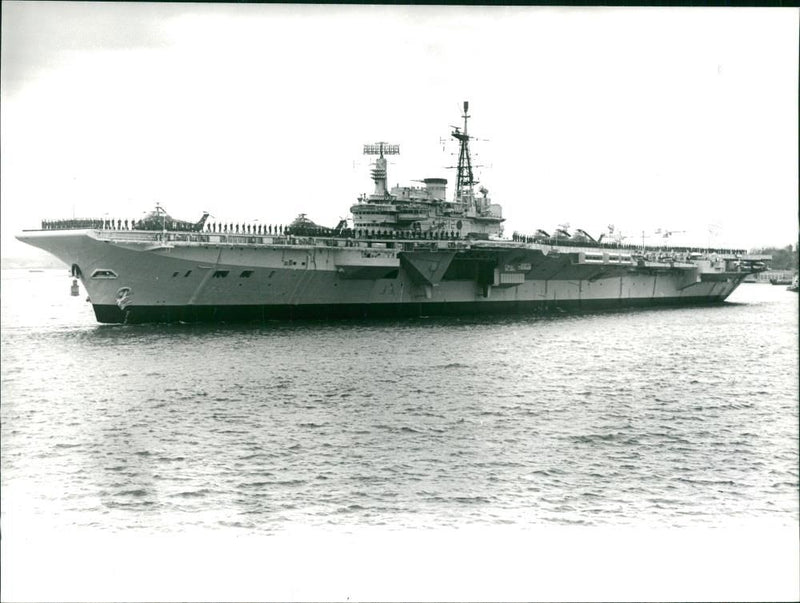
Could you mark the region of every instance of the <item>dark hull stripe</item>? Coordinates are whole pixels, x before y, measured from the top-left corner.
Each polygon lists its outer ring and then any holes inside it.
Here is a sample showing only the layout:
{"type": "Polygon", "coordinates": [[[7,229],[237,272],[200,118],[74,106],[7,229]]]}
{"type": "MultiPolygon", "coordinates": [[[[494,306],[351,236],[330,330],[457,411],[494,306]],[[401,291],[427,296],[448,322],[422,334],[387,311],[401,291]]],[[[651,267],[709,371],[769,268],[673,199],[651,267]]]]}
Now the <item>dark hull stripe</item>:
{"type": "Polygon", "coordinates": [[[719,296],[705,297],[631,298],[627,299],[535,301],[462,302],[358,304],[257,305],[159,306],[130,306],[124,312],[115,305],[93,305],[97,320],[102,323],[195,322],[223,322],[310,319],[373,318],[394,318],[442,315],[446,316],[463,315],[602,311],[641,307],[709,305],[723,302],[719,296]]]}

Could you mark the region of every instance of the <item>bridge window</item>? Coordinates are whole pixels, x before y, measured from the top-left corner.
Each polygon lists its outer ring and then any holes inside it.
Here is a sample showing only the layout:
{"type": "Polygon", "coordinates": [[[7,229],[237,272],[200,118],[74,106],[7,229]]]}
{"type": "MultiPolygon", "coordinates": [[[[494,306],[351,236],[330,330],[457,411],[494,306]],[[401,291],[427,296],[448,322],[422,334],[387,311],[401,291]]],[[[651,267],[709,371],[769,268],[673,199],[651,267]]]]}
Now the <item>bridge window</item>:
{"type": "Polygon", "coordinates": [[[255,272],[252,270],[245,270],[241,272],[240,277],[241,278],[250,278],[250,276],[255,272]]]}
{"type": "Polygon", "coordinates": [[[218,270],[213,273],[213,278],[223,278],[228,276],[229,272],[229,270],[218,270]]]}
{"type": "Polygon", "coordinates": [[[185,274],[184,273],[184,277],[187,277],[191,274],[192,270],[187,270],[185,274]]]}

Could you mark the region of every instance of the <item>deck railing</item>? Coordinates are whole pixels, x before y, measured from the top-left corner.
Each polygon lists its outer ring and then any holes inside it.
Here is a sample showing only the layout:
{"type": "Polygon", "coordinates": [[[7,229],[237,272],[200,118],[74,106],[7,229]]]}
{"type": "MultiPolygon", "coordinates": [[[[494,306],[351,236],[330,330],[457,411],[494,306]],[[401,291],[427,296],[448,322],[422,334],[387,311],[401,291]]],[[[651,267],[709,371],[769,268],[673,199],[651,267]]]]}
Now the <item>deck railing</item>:
{"type": "MultiPolygon", "coordinates": [[[[219,232],[207,229],[200,231],[149,231],[125,228],[125,224],[118,220],[86,219],[48,220],[42,222],[42,230],[60,230],[93,229],[97,237],[106,240],[127,241],[180,242],[200,244],[254,245],[295,245],[341,247],[355,246],[368,247],[375,244],[406,249],[458,249],[470,246],[474,241],[469,238],[460,238],[457,234],[385,231],[381,232],[349,229],[335,233],[322,228],[306,232],[299,228],[289,234],[284,227],[276,227],[273,233],[260,232],[255,228],[242,225],[234,232],[219,232]]],[[[515,233],[511,239],[502,240],[503,243],[519,243],[559,247],[616,250],[625,250],[638,253],[699,253],[704,255],[746,256],[748,251],[741,249],[651,245],[646,246],[608,242],[579,241],[559,238],[523,235],[515,233]]]]}

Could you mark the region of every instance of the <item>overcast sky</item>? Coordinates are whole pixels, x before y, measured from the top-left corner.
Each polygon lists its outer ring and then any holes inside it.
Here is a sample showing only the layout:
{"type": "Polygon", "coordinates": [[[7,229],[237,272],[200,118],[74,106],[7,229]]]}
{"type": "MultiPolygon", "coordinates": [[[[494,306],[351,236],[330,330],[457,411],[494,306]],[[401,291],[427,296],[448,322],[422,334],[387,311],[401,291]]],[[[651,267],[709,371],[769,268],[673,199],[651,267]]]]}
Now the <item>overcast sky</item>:
{"type": "Polygon", "coordinates": [[[159,202],[176,218],[197,219],[207,209],[220,221],[260,220],[265,223],[288,223],[301,211],[317,222],[334,226],[361,193],[373,190],[362,144],[383,140],[400,145],[401,154],[389,160],[390,185],[430,177],[446,177],[451,195],[455,147],[440,142],[458,122],[462,100],[469,100],[474,143],[480,180],[507,216],[506,234],[568,223],[598,236],[610,223],[640,242],[642,231],[673,230],[676,242],[706,245],[713,224],[712,244],[745,247],[796,243],[798,228],[798,13],[797,9],[655,8],[413,7],[2,2],[2,254],[24,255],[26,247],[12,239],[15,231],[36,227],[42,218],[109,216],[134,219],[159,202]]]}

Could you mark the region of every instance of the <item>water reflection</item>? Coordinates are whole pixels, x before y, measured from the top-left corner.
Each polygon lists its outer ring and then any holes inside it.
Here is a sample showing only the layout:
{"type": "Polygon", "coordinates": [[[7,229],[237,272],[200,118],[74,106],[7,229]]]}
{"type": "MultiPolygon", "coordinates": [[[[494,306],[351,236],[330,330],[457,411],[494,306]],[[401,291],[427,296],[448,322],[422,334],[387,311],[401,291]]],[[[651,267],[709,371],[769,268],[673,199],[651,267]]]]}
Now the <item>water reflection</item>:
{"type": "MultiPolygon", "coordinates": [[[[158,530],[197,525],[271,531],[288,524],[458,525],[471,522],[623,524],[640,520],[681,524],[763,514],[797,518],[797,371],[797,295],[757,287],[742,294],[747,303],[708,308],[642,310],[581,315],[452,317],[247,324],[99,325],[74,321],[68,310],[44,327],[3,321],[2,484],[31,484],[34,511],[59,521],[115,529],[143,526],[158,530]]],[[[5,285],[2,307],[25,301],[37,288],[15,290],[5,285]]],[[[30,308],[11,307],[11,316],[25,316],[30,308]]]]}

